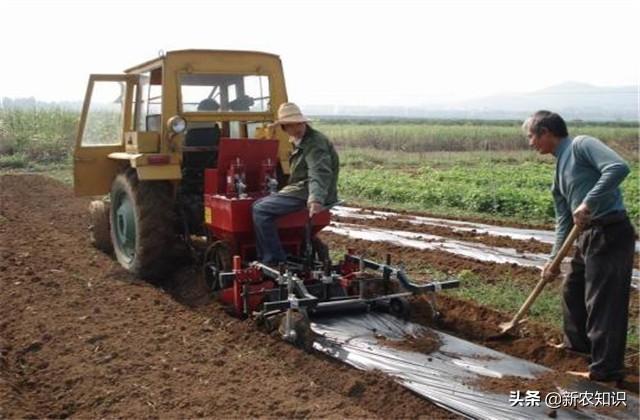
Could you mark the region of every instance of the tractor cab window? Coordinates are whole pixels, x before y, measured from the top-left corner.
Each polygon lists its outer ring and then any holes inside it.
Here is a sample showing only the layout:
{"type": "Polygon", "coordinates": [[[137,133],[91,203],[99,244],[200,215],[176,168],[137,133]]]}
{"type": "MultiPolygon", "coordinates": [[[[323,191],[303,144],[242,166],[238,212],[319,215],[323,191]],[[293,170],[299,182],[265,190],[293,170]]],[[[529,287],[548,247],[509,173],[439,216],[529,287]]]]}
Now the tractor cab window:
{"type": "Polygon", "coordinates": [[[161,68],[140,75],[139,84],[140,95],[137,107],[137,114],[138,120],[137,131],[160,131],[161,127],[162,97],[162,81],[161,68]]]}
{"type": "Polygon", "coordinates": [[[118,81],[96,81],[93,85],[90,103],[86,118],[82,139],[82,146],[102,146],[119,145],[122,141],[123,107],[125,96],[125,83],[118,81]]]}
{"type": "Polygon", "coordinates": [[[189,73],[180,75],[180,83],[183,112],[270,112],[269,77],[260,75],[200,74],[189,73]]]}

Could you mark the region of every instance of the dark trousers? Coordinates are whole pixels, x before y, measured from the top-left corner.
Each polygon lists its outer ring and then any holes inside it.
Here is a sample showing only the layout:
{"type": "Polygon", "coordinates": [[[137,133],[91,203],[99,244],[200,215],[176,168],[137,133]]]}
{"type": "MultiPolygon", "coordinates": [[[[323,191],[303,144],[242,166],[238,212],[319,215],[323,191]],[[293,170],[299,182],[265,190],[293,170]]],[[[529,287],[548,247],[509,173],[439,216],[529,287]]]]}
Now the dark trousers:
{"type": "Polygon", "coordinates": [[[623,379],[624,357],[627,335],[629,298],[635,246],[635,234],[634,229],[625,214],[610,215],[596,221],[581,233],[577,241],[577,248],[571,263],[571,270],[565,279],[563,285],[564,344],[573,349],[591,355],[590,373],[593,379],[609,381],[623,379]]]}
{"type": "Polygon", "coordinates": [[[257,255],[258,259],[264,263],[273,264],[286,261],[286,255],[279,239],[276,221],[279,217],[296,212],[306,207],[306,201],[298,198],[280,194],[273,194],[255,201],[252,207],[252,213],[255,233],[256,235],[257,255]]]}

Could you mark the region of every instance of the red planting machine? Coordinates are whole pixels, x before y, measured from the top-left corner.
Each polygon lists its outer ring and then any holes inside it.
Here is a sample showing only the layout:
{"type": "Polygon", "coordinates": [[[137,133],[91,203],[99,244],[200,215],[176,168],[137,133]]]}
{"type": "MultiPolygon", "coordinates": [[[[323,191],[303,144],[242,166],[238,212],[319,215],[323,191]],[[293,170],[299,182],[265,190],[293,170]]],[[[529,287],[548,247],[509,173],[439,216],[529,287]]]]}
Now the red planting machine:
{"type": "Polygon", "coordinates": [[[236,316],[253,317],[266,324],[275,325],[273,320],[280,319],[282,336],[291,341],[300,340],[299,319],[304,324],[311,316],[325,312],[378,309],[405,316],[409,313],[406,297],[418,293],[432,292],[459,286],[456,280],[423,284],[416,284],[409,280],[402,269],[391,266],[389,255],[384,263],[371,261],[349,252],[336,265],[332,262],[327,248],[315,235],[330,223],[330,212],[328,208],[310,219],[306,209],[281,218],[277,222],[280,239],[289,256],[287,262],[278,267],[271,267],[256,261],[256,245],[251,212],[252,204],[259,198],[276,192],[278,188],[277,160],[278,140],[267,140],[221,138],[218,145],[217,164],[214,169],[204,169],[204,222],[208,238],[206,250],[203,255],[205,279],[211,288],[216,291],[221,302],[236,316]]]}

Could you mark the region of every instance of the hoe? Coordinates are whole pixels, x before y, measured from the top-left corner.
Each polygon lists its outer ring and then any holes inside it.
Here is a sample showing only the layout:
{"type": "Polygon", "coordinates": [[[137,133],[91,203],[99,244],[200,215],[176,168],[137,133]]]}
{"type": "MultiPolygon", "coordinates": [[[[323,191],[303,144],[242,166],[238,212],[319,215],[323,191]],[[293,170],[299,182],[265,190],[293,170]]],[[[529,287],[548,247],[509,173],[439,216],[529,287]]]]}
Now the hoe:
{"type": "MultiPolygon", "coordinates": [[[[548,282],[546,279],[540,279],[530,294],[514,316],[509,322],[501,323],[499,326],[500,332],[488,338],[491,339],[498,339],[510,337],[516,331],[518,327],[526,321],[525,317],[531,307],[541,293],[548,282]]],[[[574,226],[565,240],[561,248],[550,263],[549,271],[554,271],[558,270],[563,260],[569,252],[575,240],[580,233],[580,229],[576,226],[574,226]]]]}

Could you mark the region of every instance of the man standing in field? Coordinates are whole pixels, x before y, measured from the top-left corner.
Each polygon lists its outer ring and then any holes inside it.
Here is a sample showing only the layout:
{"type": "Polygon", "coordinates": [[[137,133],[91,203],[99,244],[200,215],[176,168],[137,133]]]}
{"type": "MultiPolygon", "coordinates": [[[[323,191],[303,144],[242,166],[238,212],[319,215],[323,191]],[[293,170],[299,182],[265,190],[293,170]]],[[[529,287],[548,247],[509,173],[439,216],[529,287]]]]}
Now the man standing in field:
{"type": "MultiPolygon", "coordinates": [[[[629,298],[635,243],[635,231],[627,216],[619,186],[631,170],[619,155],[596,138],[587,136],[569,137],[565,121],[558,114],[547,111],[538,111],[525,121],[523,128],[529,140],[529,144],[542,154],[552,153],[556,159],[556,170],[552,190],[556,216],[556,238],[551,257],[557,253],[575,223],[582,230],[576,242],[577,248],[571,262],[571,269],[563,283],[564,348],[591,355],[589,372],[569,372],[580,376],[599,381],[619,381],[623,379],[623,364],[627,335],[629,298]]],[[[550,271],[547,263],[541,275],[550,282],[561,273],[550,271]]]]}
{"type": "Polygon", "coordinates": [[[281,127],[289,136],[294,148],[289,160],[290,166],[290,174],[288,184],[277,193],[265,197],[255,202],[252,209],[254,226],[257,242],[257,256],[264,264],[275,265],[286,261],[286,256],[279,239],[276,224],[277,218],[300,210],[307,207],[311,218],[325,207],[337,202],[337,184],[339,169],[339,161],[337,153],[328,138],[308,124],[308,120],[294,103],[283,103],[278,110],[278,119],[273,125],[281,127]]]}

